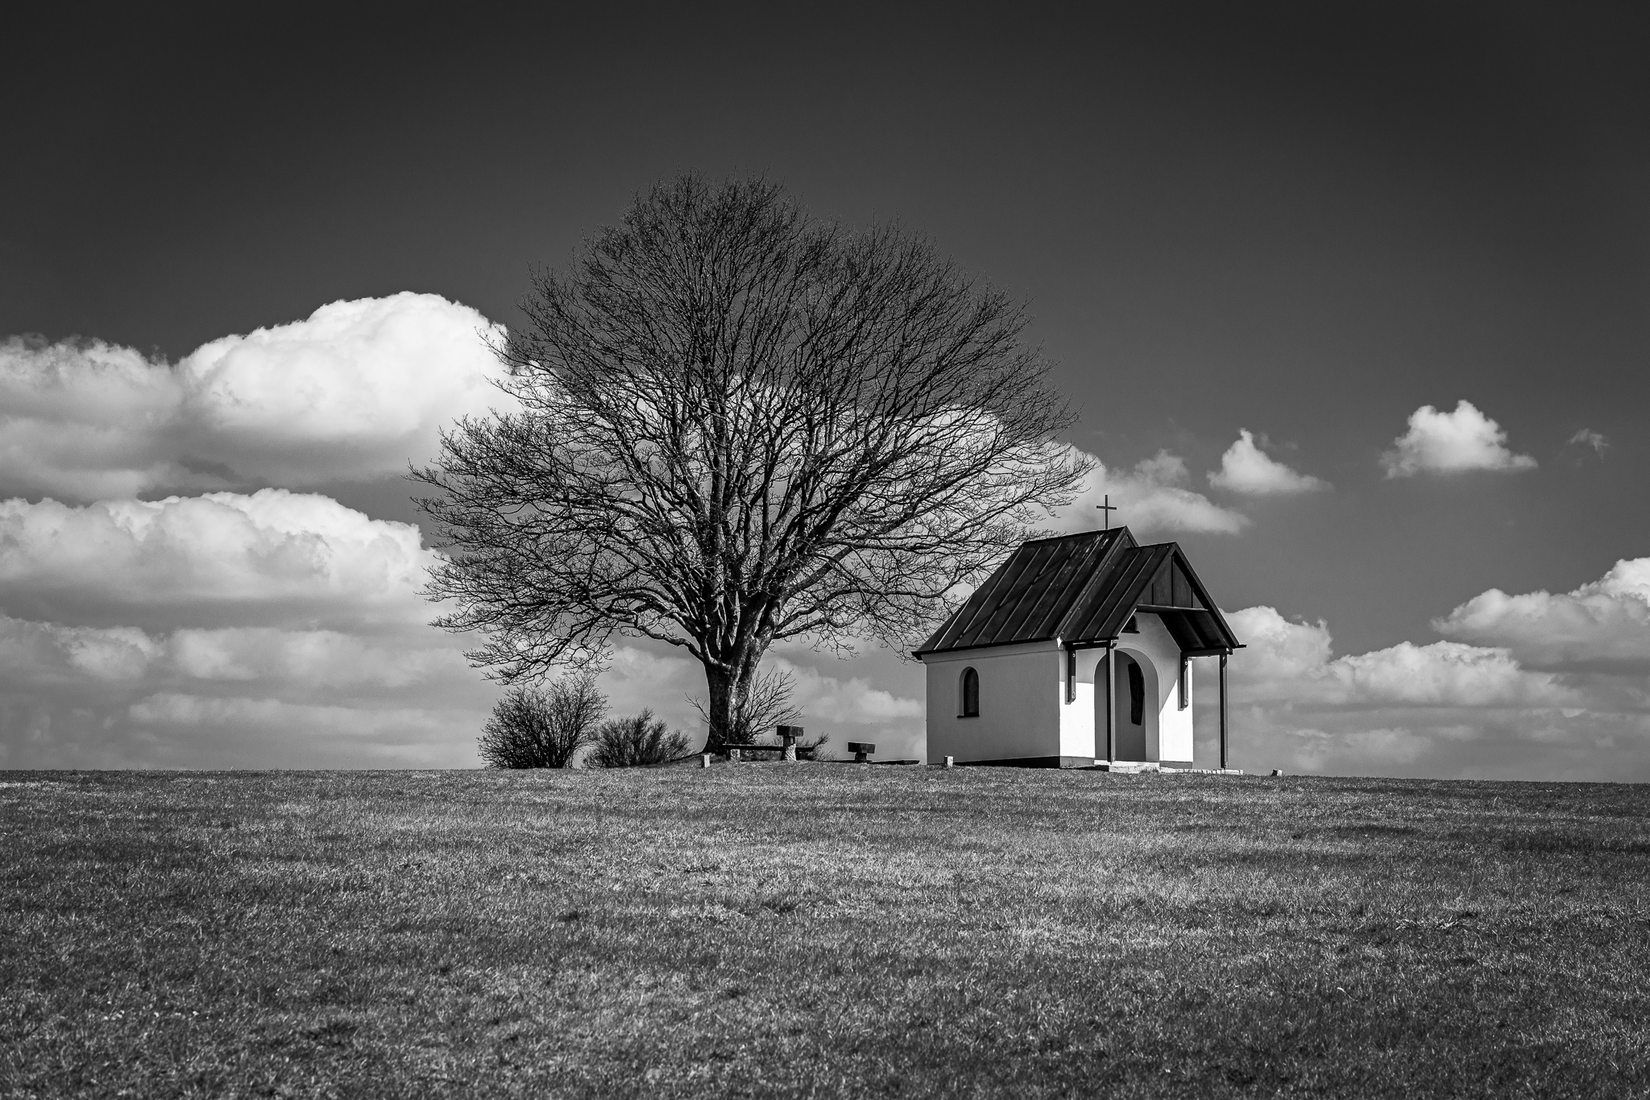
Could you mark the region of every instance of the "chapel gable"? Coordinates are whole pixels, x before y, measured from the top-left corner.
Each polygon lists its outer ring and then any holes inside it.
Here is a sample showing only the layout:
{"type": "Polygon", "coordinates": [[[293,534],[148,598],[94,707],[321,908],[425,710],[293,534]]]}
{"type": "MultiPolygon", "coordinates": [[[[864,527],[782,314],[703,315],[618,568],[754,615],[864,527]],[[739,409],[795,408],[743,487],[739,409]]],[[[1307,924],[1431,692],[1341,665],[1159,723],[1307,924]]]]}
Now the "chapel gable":
{"type": "Polygon", "coordinates": [[[1126,526],[1113,529],[1028,541],[1011,554],[914,654],[927,665],[929,753],[963,762],[1146,767],[1193,765],[1192,671],[1194,658],[1217,657],[1221,769],[1226,767],[1226,664],[1228,655],[1241,645],[1177,542],[1140,545],[1126,526]]]}

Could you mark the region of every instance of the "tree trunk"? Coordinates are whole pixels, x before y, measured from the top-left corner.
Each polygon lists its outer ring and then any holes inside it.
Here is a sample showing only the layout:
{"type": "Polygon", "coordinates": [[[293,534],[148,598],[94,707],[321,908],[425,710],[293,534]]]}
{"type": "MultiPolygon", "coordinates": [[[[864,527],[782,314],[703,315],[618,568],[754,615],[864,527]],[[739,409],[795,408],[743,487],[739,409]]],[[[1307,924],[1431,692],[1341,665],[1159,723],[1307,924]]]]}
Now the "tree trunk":
{"type": "Polygon", "coordinates": [[[726,747],[735,728],[735,722],[743,696],[744,685],[737,676],[736,672],[720,665],[706,662],[704,666],[707,681],[708,701],[706,712],[709,727],[704,752],[720,752],[726,747]]]}
{"type": "Polygon", "coordinates": [[[771,639],[771,629],[740,638],[720,658],[702,659],[706,675],[709,702],[706,711],[709,726],[704,752],[719,752],[729,743],[746,743],[761,731],[750,729],[747,709],[751,687],[756,679],[762,656],[771,639]]]}
{"type": "Polygon", "coordinates": [[[706,711],[709,726],[704,752],[720,752],[730,743],[746,743],[760,731],[749,729],[746,714],[749,692],[760,662],[761,652],[748,644],[745,653],[714,662],[704,661],[709,701],[706,711]]]}

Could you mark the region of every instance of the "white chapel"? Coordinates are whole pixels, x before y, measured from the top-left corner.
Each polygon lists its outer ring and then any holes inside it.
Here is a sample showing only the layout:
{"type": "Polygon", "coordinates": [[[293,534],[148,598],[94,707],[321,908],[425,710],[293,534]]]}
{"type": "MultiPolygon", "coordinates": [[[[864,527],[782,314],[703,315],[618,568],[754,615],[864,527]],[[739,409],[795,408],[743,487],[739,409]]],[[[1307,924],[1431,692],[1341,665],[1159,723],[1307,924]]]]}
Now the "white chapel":
{"type": "Polygon", "coordinates": [[[1194,767],[1193,661],[1218,657],[1219,768],[1227,768],[1227,658],[1240,644],[1176,542],[1140,546],[1126,527],[1029,541],[1017,549],[915,654],[927,667],[927,752],[930,763],[951,755],[957,763],[1145,770],[1194,767]]]}

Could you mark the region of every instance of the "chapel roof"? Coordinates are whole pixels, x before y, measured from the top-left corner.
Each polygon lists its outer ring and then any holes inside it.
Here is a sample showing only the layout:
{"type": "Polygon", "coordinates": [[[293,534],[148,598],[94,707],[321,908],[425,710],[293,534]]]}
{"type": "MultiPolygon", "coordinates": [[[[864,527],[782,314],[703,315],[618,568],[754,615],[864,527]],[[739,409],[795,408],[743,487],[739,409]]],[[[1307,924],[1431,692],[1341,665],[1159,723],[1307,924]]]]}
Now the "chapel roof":
{"type": "Polygon", "coordinates": [[[1032,540],[1021,545],[916,652],[917,656],[942,651],[997,646],[1056,639],[1077,646],[1100,644],[1115,639],[1138,611],[1158,613],[1184,653],[1227,653],[1241,645],[1175,542],[1139,546],[1126,526],[1109,530],[1032,540]]]}

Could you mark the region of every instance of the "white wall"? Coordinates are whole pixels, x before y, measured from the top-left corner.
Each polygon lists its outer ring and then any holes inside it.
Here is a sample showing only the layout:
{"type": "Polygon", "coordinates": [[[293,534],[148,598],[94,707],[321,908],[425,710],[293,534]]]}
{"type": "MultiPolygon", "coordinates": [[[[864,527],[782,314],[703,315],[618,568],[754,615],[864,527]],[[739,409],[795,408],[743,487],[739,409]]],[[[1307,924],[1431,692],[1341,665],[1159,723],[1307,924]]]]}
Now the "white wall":
{"type": "Polygon", "coordinates": [[[1060,704],[1063,697],[1064,652],[1051,641],[985,649],[925,654],[927,686],[927,760],[938,761],[949,754],[960,762],[1054,756],[1063,754],[1060,704]],[[962,718],[960,678],[967,667],[974,667],[979,676],[979,717],[962,718]]]}
{"type": "MultiPolygon", "coordinates": [[[[1180,648],[1158,615],[1143,613],[1136,616],[1139,633],[1120,635],[1118,648],[1128,651],[1137,660],[1149,660],[1157,671],[1157,694],[1158,728],[1155,760],[1191,762],[1193,758],[1193,712],[1190,693],[1186,709],[1179,708],[1178,684],[1180,656],[1180,648]]],[[[1148,733],[1148,752],[1152,749],[1148,733]]]]}
{"type": "Polygon", "coordinates": [[[1097,691],[1103,695],[1104,684],[1096,685],[1096,667],[1105,653],[1104,649],[1078,650],[1076,657],[1077,682],[1074,702],[1066,703],[1063,682],[1060,697],[1060,755],[1104,759],[1104,726],[1095,726],[1097,691]]]}
{"type": "MultiPolygon", "coordinates": [[[[1099,711],[1105,685],[1096,685],[1096,670],[1106,652],[1102,647],[1078,650],[1075,700],[1066,703],[1066,653],[1055,641],[925,655],[927,685],[927,759],[935,762],[950,754],[960,762],[1038,757],[1105,758],[1105,718],[1099,711]],[[980,676],[980,716],[961,719],[961,675],[966,667],[974,667],[980,676]]],[[[1179,707],[1180,648],[1157,614],[1137,614],[1138,633],[1121,635],[1117,646],[1142,664],[1157,722],[1147,722],[1147,760],[1182,762],[1193,761],[1193,713],[1189,684],[1187,707],[1179,707]]],[[[1127,687],[1120,679],[1116,690],[1125,701],[1127,687]]]]}
{"type": "MultiPolygon", "coordinates": [[[[1156,734],[1147,723],[1147,759],[1190,763],[1193,758],[1192,707],[1179,708],[1178,684],[1180,648],[1158,615],[1142,612],[1135,617],[1140,633],[1119,635],[1118,647],[1143,665],[1148,690],[1156,699],[1147,701],[1157,713],[1156,734]]],[[[1096,672],[1107,652],[1102,647],[1077,651],[1077,699],[1061,707],[1061,754],[1105,758],[1104,683],[1096,683],[1096,672]]],[[[1115,688],[1119,706],[1126,705],[1126,685],[1120,676],[1115,688]]]]}

